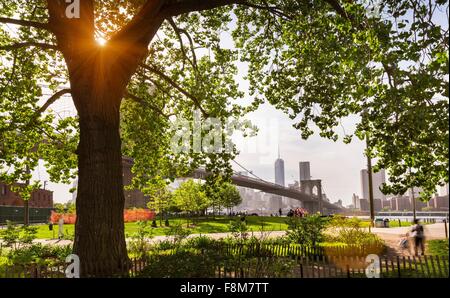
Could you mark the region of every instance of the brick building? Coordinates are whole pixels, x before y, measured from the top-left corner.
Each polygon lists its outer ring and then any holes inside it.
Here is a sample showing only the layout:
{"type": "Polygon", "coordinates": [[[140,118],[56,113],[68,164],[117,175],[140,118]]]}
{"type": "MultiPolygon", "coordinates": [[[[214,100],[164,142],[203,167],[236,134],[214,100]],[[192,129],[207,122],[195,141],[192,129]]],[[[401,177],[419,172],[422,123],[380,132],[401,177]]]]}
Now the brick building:
{"type": "MultiPolygon", "coordinates": [[[[147,208],[147,204],[149,200],[140,190],[136,189],[132,190],[124,190],[125,200],[125,208],[147,208]]],[[[133,160],[130,158],[124,157],[122,158],[123,180],[124,186],[130,185],[132,180],[133,175],[131,169],[133,165],[133,160]]]]}
{"type": "MultiPolygon", "coordinates": [[[[48,190],[42,189],[38,189],[32,192],[31,197],[29,201],[29,207],[36,208],[53,208],[53,192],[48,190]]],[[[16,193],[11,190],[11,186],[4,183],[0,182],[0,206],[24,206],[24,200],[20,198],[20,196],[16,193]]],[[[16,184],[16,186],[20,186],[22,184],[16,184]]]]}
{"type": "MultiPolygon", "coordinates": [[[[132,190],[128,190],[124,189],[125,203],[125,209],[138,208],[148,208],[147,204],[149,200],[141,191],[137,189],[132,190]]],[[[133,175],[131,170],[133,165],[133,159],[126,157],[122,157],[122,165],[123,181],[124,187],[130,185],[132,180],[133,175]]],[[[72,195],[72,203],[75,203],[76,201],[77,192],[76,189],[78,185],[78,181],[76,179],[73,186],[75,190],[72,195]]]]}
{"type": "Polygon", "coordinates": [[[434,199],[434,208],[438,211],[448,211],[449,209],[449,195],[444,195],[446,196],[436,196],[434,199]]]}

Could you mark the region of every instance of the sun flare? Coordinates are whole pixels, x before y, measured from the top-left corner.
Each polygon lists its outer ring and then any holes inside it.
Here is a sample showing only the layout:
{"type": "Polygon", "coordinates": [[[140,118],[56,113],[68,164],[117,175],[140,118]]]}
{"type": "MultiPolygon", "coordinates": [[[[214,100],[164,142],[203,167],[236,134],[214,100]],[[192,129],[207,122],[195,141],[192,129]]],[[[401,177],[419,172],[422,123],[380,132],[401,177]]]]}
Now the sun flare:
{"type": "Polygon", "coordinates": [[[102,37],[100,37],[96,38],[96,40],[97,44],[101,46],[105,46],[107,42],[107,40],[102,37]]]}

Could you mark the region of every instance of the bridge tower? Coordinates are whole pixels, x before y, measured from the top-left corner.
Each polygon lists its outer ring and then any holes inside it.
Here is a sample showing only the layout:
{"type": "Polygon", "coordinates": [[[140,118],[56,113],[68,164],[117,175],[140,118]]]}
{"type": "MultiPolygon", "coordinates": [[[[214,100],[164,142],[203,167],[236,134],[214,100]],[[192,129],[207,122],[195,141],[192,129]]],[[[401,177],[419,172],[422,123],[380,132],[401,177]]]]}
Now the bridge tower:
{"type": "Polygon", "coordinates": [[[308,210],[310,213],[314,213],[318,212],[323,213],[323,206],[322,189],[321,180],[302,180],[300,183],[300,191],[306,194],[313,196],[316,201],[313,201],[303,202],[304,206],[304,208],[308,210]]]}

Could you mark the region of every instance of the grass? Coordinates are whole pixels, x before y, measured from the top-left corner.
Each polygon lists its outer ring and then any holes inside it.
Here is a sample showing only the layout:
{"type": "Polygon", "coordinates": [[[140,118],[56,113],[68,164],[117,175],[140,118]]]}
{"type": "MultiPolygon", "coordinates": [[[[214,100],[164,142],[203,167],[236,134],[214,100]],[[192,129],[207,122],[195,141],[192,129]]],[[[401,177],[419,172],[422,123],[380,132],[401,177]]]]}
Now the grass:
{"type": "MultiPolygon", "coordinates": [[[[400,224],[400,226],[398,220],[391,220],[389,223],[389,228],[404,227],[408,227],[412,225],[412,223],[408,221],[401,221],[400,224]]],[[[368,228],[370,225],[370,221],[365,220],[361,222],[361,227],[366,228],[368,228]]],[[[423,222],[422,224],[424,224],[423,222]]]]}
{"type": "Polygon", "coordinates": [[[427,241],[427,254],[435,256],[449,256],[449,243],[448,239],[444,240],[431,240],[427,241]]]}
{"type": "MultiPolygon", "coordinates": [[[[200,218],[195,220],[195,226],[189,228],[191,234],[225,233],[229,231],[229,223],[232,218],[223,216],[217,217],[213,218],[200,218]]],[[[247,225],[250,231],[261,231],[261,227],[265,231],[283,231],[287,230],[286,217],[273,217],[251,216],[247,216],[247,225]]],[[[48,225],[39,225],[38,228],[37,239],[54,239],[58,237],[58,226],[54,224],[53,231],[49,231],[48,225]]],[[[138,227],[136,223],[125,223],[125,234],[129,236],[137,231],[138,227]]],[[[153,229],[153,236],[165,236],[168,229],[167,227],[159,227],[159,220],[157,220],[158,227],[153,229]]],[[[74,235],[74,225],[67,224],[63,226],[66,235],[74,235]]],[[[174,218],[170,220],[170,224],[181,223],[186,227],[187,219],[185,218],[174,218]]],[[[192,224],[192,220],[188,221],[192,224]]]]}

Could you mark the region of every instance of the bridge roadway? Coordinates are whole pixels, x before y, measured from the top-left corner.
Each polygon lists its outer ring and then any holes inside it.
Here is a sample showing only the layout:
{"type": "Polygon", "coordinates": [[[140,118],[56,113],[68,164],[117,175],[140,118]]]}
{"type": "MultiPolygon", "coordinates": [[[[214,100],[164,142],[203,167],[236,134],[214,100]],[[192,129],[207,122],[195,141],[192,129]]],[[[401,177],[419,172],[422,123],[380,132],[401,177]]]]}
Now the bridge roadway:
{"type": "MultiPolygon", "coordinates": [[[[299,190],[282,186],[277,184],[262,180],[242,175],[238,175],[234,174],[231,179],[234,184],[238,186],[250,188],[260,190],[264,192],[294,199],[303,202],[306,209],[314,212],[319,211],[320,202],[320,198],[318,196],[305,193],[299,190]]],[[[328,213],[333,210],[334,211],[344,210],[340,207],[327,201],[322,201],[322,213],[328,213]]],[[[208,174],[205,169],[198,169],[194,171],[191,177],[198,179],[204,179],[208,174]]]]}

